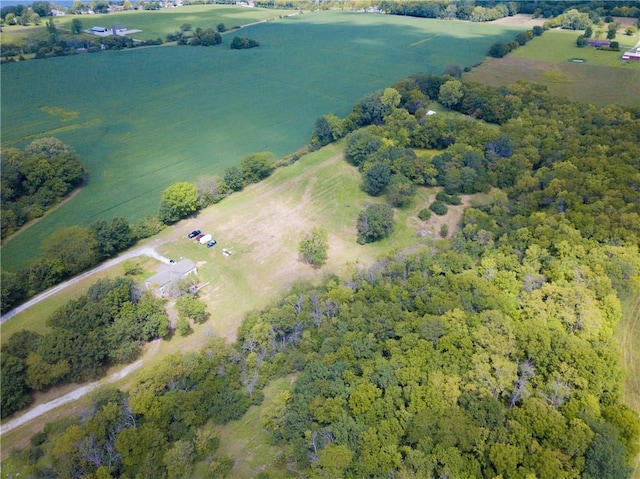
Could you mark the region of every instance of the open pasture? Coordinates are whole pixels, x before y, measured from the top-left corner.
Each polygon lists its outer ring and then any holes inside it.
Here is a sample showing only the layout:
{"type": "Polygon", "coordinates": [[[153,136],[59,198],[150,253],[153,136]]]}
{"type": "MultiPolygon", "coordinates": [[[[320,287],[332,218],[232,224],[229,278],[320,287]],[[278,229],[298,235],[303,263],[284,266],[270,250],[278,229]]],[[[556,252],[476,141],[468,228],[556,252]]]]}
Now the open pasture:
{"type": "Polygon", "coordinates": [[[602,106],[612,103],[617,103],[628,106],[637,106],[640,93],[640,62],[621,62],[622,52],[628,47],[634,45],[639,38],[620,35],[615,39],[621,43],[621,52],[599,51],[592,47],[577,48],[575,42],[580,32],[548,31],[501,59],[488,59],[481,65],[465,75],[465,79],[497,86],[510,84],[519,80],[526,80],[547,86],[551,93],[602,106]],[[571,58],[585,59],[584,63],[570,62],[571,58]]]}
{"type": "Polygon", "coordinates": [[[326,12],[300,15],[242,29],[242,34],[260,41],[260,48],[246,51],[229,50],[229,36],[220,47],[165,47],[80,55],[3,65],[2,124],[3,147],[22,146],[35,138],[55,136],[76,149],[89,173],[89,184],[73,199],[2,247],[3,268],[14,269],[37,257],[42,240],[54,229],[71,224],[88,224],[98,219],[121,215],[132,221],[157,211],[161,191],[176,181],[194,181],[201,175],[220,174],[248,154],[259,151],[271,151],[280,156],[291,152],[308,142],[318,117],[329,112],[344,116],[362,96],[418,72],[441,73],[448,63],[469,66],[481,60],[493,42],[510,40],[518,29],[488,25],[369,14],[326,12]]]}
{"type": "Polygon", "coordinates": [[[190,24],[194,31],[197,27],[206,28],[215,28],[218,24],[223,23],[227,29],[260,21],[273,19],[285,15],[289,15],[296,12],[289,10],[268,9],[256,8],[240,8],[233,6],[194,5],[156,11],[126,11],[107,14],[70,16],[66,16],[55,19],[55,24],[61,28],[70,30],[72,21],[75,17],[81,20],[85,29],[95,26],[110,28],[114,25],[122,25],[130,29],[142,30],[140,32],[129,36],[137,39],[146,40],[160,38],[164,39],[167,34],[174,33],[183,24],[190,24]]]}

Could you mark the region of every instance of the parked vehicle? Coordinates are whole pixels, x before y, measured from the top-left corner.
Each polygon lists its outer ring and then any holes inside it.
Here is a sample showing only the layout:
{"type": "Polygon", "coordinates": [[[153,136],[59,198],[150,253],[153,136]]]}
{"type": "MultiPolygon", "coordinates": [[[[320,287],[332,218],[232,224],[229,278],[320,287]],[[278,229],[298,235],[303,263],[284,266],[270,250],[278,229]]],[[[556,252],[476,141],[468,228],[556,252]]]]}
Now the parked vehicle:
{"type": "Polygon", "coordinates": [[[195,238],[195,240],[199,242],[201,238],[205,236],[205,234],[198,234],[195,238]]]}
{"type": "Polygon", "coordinates": [[[189,239],[190,238],[193,238],[200,234],[202,232],[199,230],[195,230],[188,234],[189,239]]]}
{"type": "Polygon", "coordinates": [[[207,242],[212,240],[212,235],[210,234],[205,234],[198,240],[200,244],[206,244],[207,242]]]}
{"type": "Polygon", "coordinates": [[[216,240],[212,240],[208,242],[207,242],[206,246],[209,248],[213,247],[214,246],[218,243],[217,242],[216,240]]]}

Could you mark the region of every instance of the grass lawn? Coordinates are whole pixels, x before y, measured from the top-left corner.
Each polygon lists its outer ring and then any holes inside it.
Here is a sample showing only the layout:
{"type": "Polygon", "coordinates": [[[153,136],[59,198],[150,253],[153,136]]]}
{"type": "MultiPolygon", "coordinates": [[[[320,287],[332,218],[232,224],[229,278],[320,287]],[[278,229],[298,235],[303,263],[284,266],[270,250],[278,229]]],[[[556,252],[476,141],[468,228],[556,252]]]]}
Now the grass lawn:
{"type": "Polygon", "coordinates": [[[617,103],[628,106],[638,106],[638,97],[640,93],[640,62],[621,62],[623,45],[633,46],[639,38],[620,35],[615,39],[621,43],[621,52],[599,51],[592,47],[578,48],[575,44],[578,32],[550,30],[501,59],[488,58],[481,65],[465,75],[465,79],[497,86],[510,84],[519,80],[526,80],[546,85],[551,93],[602,106],[612,103],[617,103]],[[569,62],[573,58],[584,59],[585,63],[569,62]]]}
{"type": "MultiPolygon", "coordinates": [[[[268,472],[271,479],[295,477],[292,473],[287,473],[281,468],[274,466],[278,458],[284,456],[284,452],[280,447],[269,444],[269,439],[263,429],[261,419],[265,411],[269,410],[276,396],[284,391],[293,389],[294,377],[289,378],[280,378],[267,384],[263,390],[265,400],[258,406],[252,406],[240,420],[233,421],[223,426],[217,426],[213,427],[214,434],[221,439],[219,448],[216,452],[216,457],[228,457],[234,460],[234,466],[229,477],[244,479],[254,478],[261,471],[268,472]]],[[[206,477],[204,465],[200,464],[201,469],[196,469],[192,477],[206,477]]]]}
{"type": "MultiPolygon", "coordinates": [[[[259,48],[241,52],[228,49],[229,36],[217,47],[163,47],[70,56],[2,65],[3,89],[1,100],[2,146],[23,146],[37,137],[55,136],[75,148],[89,172],[89,183],[77,196],[30,228],[28,233],[2,246],[3,267],[11,271],[38,257],[40,243],[52,231],[64,225],[84,224],[121,214],[132,222],[149,213],[156,213],[162,189],[177,181],[195,181],[199,176],[219,174],[252,152],[271,151],[282,157],[308,142],[318,116],[328,113],[347,114],[356,100],[411,74],[422,72],[441,73],[447,64],[472,65],[481,60],[492,43],[509,39],[521,28],[336,11],[305,14],[252,26],[241,32],[261,42],[259,48]]],[[[242,15],[254,9],[236,8],[242,15]]]]}

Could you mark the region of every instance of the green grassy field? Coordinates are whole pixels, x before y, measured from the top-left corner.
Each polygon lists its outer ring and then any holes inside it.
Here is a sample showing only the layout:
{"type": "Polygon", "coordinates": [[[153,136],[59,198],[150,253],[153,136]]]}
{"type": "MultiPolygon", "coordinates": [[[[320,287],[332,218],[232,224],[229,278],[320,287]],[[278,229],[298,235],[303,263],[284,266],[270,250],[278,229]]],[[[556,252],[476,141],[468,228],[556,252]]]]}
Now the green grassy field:
{"type": "Polygon", "coordinates": [[[638,98],[640,94],[640,62],[621,62],[622,51],[629,47],[635,45],[638,40],[637,36],[618,35],[616,41],[620,42],[621,52],[600,51],[592,47],[578,48],[575,44],[578,32],[550,30],[501,59],[488,59],[481,65],[465,75],[465,79],[492,85],[506,85],[519,80],[526,80],[546,85],[551,93],[580,101],[593,103],[602,106],[612,103],[617,103],[629,106],[638,106],[638,98]],[[584,63],[570,62],[572,58],[584,59],[584,63]]]}
{"type": "Polygon", "coordinates": [[[141,32],[129,35],[133,38],[144,40],[160,38],[164,40],[167,34],[174,33],[181,25],[186,23],[191,24],[193,31],[198,27],[205,28],[215,28],[219,23],[223,23],[227,29],[265,20],[269,20],[294,13],[290,10],[265,9],[257,8],[240,8],[233,6],[194,5],[171,9],[163,9],[156,11],[137,11],[121,12],[99,15],[86,15],[61,17],[54,22],[61,28],[70,29],[73,18],[78,18],[82,21],[84,30],[96,26],[103,26],[109,28],[113,25],[122,25],[131,30],[142,30],[141,32]]]}
{"type": "MultiPolygon", "coordinates": [[[[35,138],[54,135],[75,148],[89,171],[89,184],[71,201],[2,247],[3,267],[12,270],[37,257],[42,240],[54,229],[69,224],[87,224],[98,219],[122,215],[132,221],[157,210],[161,191],[174,181],[193,181],[202,175],[218,174],[250,153],[267,150],[281,156],[294,151],[309,140],[316,118],[325,113],[346,114],[361,96],[417,72],[441,72],[447,64],[471,65],[481,60],[492,43],[512,38],[517,29],[497,26],[369,14],[326,12],[295,16],[250,27],[241,33],[260,41],[261,48],[237,52],[224,45],[210,48],[169,47],[80,55],[3,65],[2,120],[2,146],[22,146],[35,138]]],[[[136,27],[126,19],[126,27],[136,27]]]]}

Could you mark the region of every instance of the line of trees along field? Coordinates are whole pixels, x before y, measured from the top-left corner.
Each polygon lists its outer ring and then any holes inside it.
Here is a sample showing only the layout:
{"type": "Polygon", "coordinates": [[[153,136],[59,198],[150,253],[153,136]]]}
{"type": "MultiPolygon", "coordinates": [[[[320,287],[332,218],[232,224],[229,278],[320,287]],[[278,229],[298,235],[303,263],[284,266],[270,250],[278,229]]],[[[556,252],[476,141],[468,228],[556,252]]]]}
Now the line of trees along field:
{"type": "Polygon", "coordinates": [[[262,387],[271,379],[295,373],[296,382],[261,409],[262,438],[282,447],[283,455],[258,475],[283,474],[287,464],[308,477],[396,477],[516,478],[535,477],[620,479],[631,476],[631,464],[639,451],[640,419],[621,402],[622,371],[613,334],[621,313],[621,301],[640,288],[640,144],[640,111],[613,106],[598,108],[550,96],[540,87],[521,83],[500,89],[468,84],[449,76],[418,75],[356,103],[352,114],[343,119],[330,115],[318,120],[315,145],[349,134],[347,160],[359,166],[381,162],[420,185],[442,185],[449,195],[488,190],[485,206],[467,208],[455,238],[411,253],[391,252],[369,268],[356,267],[344,278],[330,277],[321,286],[297,285],[273,307],[247,315],[232,346],[215,340],[202,351],[172,356],[146,375],[126,394],[106,390],[80,422],[52,424],[32,440],[32,445],[13,456],[32,477],[229,477],[235,459],[221,455],[210,425],[238,419],[250,405],[262,403],[262,387]],[[467,115],[425,115],[424,111],[436,99],[467,115]],[[433,158],[413,157],[408,151],[417,147],[443,150],[433,158]]]}
{"type": "Polygon", "coordinates": [[[46,211],[64,198],[83,182],[85,171],[78,157],[69,146],[54,138],[43,138],[32,142],[22,151],[16,148],[3,149],[1,157],[0,176],[2,186],[1,197],[2,205],[0,221],[2,239],[18,229],[28,221],[42,216],[46,211]]]}

